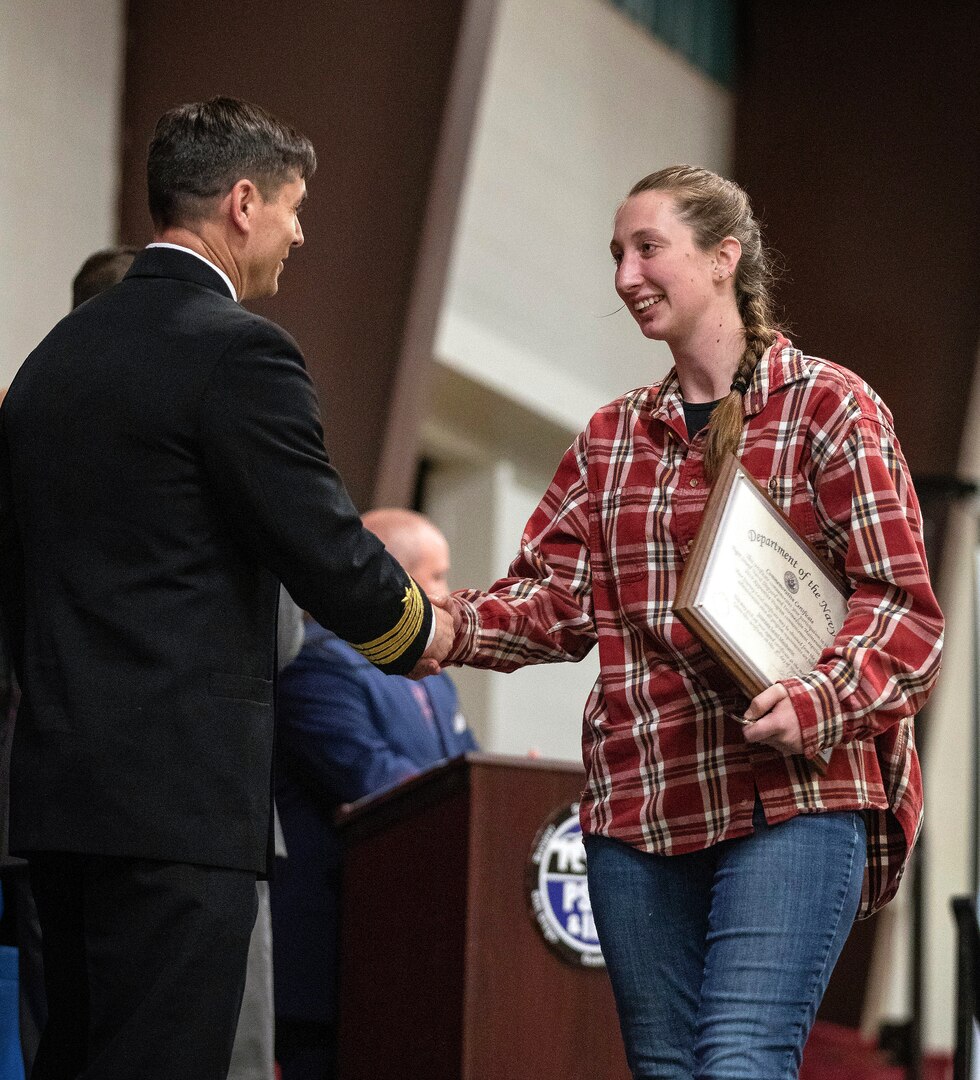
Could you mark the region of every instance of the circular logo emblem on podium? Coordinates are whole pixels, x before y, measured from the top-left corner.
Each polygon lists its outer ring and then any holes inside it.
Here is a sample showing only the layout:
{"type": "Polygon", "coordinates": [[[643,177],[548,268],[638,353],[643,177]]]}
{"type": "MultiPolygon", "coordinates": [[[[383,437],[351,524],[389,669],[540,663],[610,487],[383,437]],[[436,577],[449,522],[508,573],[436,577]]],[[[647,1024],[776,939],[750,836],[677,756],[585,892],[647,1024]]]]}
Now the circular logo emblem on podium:
{"type": "Polygon", "coordinates": [[[535,838],[526,873],[528,900],[532,916],[549,948],[565,961],[577,966],[603,967],[604,963],[593,918],[586,877],[586,857],[579,820],[579,803],[574,803],[557,809],[550,815],[535,838]]]}

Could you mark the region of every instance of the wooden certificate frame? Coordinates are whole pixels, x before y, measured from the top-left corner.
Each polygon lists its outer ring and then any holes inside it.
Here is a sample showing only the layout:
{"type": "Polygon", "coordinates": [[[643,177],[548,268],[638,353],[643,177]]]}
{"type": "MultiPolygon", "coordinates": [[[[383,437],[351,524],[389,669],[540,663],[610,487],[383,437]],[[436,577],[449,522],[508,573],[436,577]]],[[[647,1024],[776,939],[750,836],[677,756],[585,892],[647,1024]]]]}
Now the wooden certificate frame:
{"type": "Polygon", "coordinates": [[[849,592],[845,584],[808,542],[798,534],[789,519],[733,454],[724,462],[707,501],[702,521],[683,571],[673,609],[680,621],[709,651],[750,700],[780,679],[807,674],[816,664],[822,651],[831,645],[844,622],[849,592]]]}

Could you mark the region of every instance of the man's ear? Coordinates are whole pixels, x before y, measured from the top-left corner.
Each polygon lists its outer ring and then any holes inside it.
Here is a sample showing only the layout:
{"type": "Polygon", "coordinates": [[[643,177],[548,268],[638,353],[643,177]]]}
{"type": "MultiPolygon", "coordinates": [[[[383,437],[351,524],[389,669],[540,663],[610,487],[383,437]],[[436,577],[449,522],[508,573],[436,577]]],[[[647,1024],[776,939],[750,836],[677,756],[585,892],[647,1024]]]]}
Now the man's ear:
{"type": "Polygon", "coordinates": [[[259,200],[259,193],[255,184],[246,177],[236,182],[226,197],[226,201],[229,216],[236,229],[243,234],[250,233],[254,214],[259,200]]]}

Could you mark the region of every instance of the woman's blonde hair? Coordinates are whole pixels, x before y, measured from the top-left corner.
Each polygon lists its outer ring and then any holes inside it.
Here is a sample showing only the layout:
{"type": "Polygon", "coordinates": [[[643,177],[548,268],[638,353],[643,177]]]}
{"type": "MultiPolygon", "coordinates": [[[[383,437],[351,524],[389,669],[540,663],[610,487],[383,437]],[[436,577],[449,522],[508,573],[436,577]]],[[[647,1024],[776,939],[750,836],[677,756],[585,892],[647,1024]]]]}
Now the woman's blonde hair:
{"type": "Polygon", "coordinates": [[[732,390],[716,407],[709,423],[704,467],[708,478],[713,480],[727,452],[737,452],[743,420],[742,399],[758,363],[776,337],[771,292],[773,276],[770,259],[762,243],[759,225],[752,213],[748,196],[737,184],[705,169],[686,165],[675,165],[651,174],[638,181],[629,192],[628,198],[647,191],[663,191],[673,196],[679,217],[692,228],[697,246],[706,251],[728,236],[736,238],[741,245],[741,254],[734,276],[735,296],[745,335],[745,348],[732,381],[732,390]]]}

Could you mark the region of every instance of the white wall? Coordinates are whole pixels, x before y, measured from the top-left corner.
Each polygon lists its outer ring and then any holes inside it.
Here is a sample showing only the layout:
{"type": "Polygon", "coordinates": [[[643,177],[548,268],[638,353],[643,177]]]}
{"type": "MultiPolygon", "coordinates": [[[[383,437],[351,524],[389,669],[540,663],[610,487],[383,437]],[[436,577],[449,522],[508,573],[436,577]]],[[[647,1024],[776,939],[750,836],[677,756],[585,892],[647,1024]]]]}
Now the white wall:
{"type": "Polygon", "coordinates": [[[602,0],[500,0],[436,349],[440,360],[576,431],[599,405],[662,374],[670,364],[666,347],[643,339],[626,310],[610,316],[618,307],[608,246],[615,207],[635,180],[670,163],[689,162],[724,172],[730,163],[732,95],[602,0]]]}
{"type": "MultiPolygon", "coordinates": [[[[485,586],[503,575],[517,552],[523,527],[550,480],[556,464],[575,435],[439,364],[432,412],[424,432],[425,447],[436,465],[427,482],[426,510],[445,532],[452,552],[452,587],[485,586]],[[459,415],[469,418],[465,431],[458,426],[459,415]]],[[[519,756],[531,752],[553,759],[579,760],[582,708],[599,670],[596,652],[579,664],[538,666],[507,674],[465,668],[453,669],[463,709],[483,749],[519,756]]]]}
{"type": "Polygon", "coordinates": [[[0,215],[3,257],[0,261],[0,385],[6,386],[27,354],[70,307],[70,282],[83,260],[95,250],[114,242],[118,180],[118,141],[123,51],[123,0],[0,0],[0,215]]]}
{"type": "MultiPolygon", "coordinates": [[[[482,748],[500,753],[519,755],[530,753],[546,758],[580,761],[581,717],[586,698],[598,673],[597,652],[578,664],[526,668],[508,675],[465,668],[454,669],[453,676],[459,690],[462,707],[482,748]]],[[[445,525],[454,558],[453,585],[461,587],[469,583],[488,584],[503,575],[516,552],[523,526],[540,497],[548,480],[532,473],[522,478],[510,459],[468,468],[437,469],[430,482],[430,514],[445,525]]]]}

